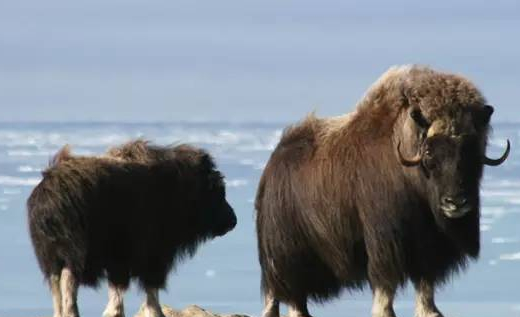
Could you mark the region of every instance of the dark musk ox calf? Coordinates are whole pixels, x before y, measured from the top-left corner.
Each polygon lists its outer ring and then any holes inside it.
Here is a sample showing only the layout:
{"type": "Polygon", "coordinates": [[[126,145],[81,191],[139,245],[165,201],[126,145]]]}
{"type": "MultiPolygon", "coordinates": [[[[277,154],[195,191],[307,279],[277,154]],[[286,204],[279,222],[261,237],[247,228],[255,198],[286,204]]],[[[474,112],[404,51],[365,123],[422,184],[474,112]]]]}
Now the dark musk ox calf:
{"type": "Polygon", "coordinates": [[[171,147],[154,146],[139,140],[110,150],[107,155],[96,157],[72,156],[67,147],[62,149],[43,173],[43,180],[36,186],[28,200],[29,227],[34,249],[41,269],[51,288],[53,299],[55,317],[79,316],[76,301],[78,285],[96,286],[103,277],[109,280],[109,301],[103,316],[110,317],[124,316],[123,296],[132,278],[136,279],[147,294],[144,308],[146,317],[162,316],[158,298],[158,290],[165,287],[168,272],[182,259],[193,255],[200,243],[226,233],[236,225],[236,217],[233,210],[226,200],[223,176],[216,168],[211,157],[205,151],[186,145],[171,147]]]}
{"type": "Polygon", "coordinates": [[[489,159],[485,155],[490,119],[493,109],[471,82],[460,76],[438,72],[423,66],[391,67],[369,90],[352,113],[338,117],[321,119],[311,115],[301,122],[286,129],[270,158],[261,178],[256,200],[258,246],[265,300],[264,317],[279,317],[279,301],[288,303],[290,317],[308,316],[307,300],[324,301],[339,294],[342,289],[358,289],[369,283],[374,295],[373,317],[394,317],[393,300],[397,289],[411,279],[417,293],[416,312],[417,317],[441,317],[434,303],[434,290],[479,255],[479,187],[484,165],[500,165],[509,154],[509,140],[504,155],[499,159],[489,159]]]}

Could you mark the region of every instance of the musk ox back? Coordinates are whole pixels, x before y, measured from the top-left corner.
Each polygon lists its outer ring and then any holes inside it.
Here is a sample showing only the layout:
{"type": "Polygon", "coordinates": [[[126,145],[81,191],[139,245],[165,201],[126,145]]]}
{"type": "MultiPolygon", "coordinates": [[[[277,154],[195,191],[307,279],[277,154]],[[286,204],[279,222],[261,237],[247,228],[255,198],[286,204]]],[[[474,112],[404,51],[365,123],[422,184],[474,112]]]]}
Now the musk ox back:
{"type": "Polygon", "coordinates": [[[256,198],[258,247],[262,276],[262,287],[266,298],[264,317],[279,317],[279,301],[288,303],[292,316],[308,316],[307,299],[323,301],[339,294],[342,289],[354,289],[369,284],[374,294],[373,316],[394,316],[392,302],[397,289],[411,279],[417,291],[417,317],[441,316],[434,304],[434,288],[479,255],[479,188],[483,165],[498,165],[506,159],[510,144],[502,158],[495,160],[485,157],[489,121],[493,110],[472,83],[460,76],[438,72],[425,67],[406,66],[392,68],[378,80],[359,103],[354,112],[340,117],[321,119],[311,115],[300,123],[286,129],[268,162],[261,178],[256,198]]]}
{"type": "Polygon", "coordinates": [[[62,149],[43,173],[43,180],[36,186],[28,200],[29,227],[34,248],[41,270],[50,284],[54,302],[55,316],[77,316],[76,295],[78,285],[96,286],[103,277],[109,280],[109,302],[104,316],[123,316],[122,295],[134,277],[145,290],[147,295],[145,306],[150,316],[162,315],[158,302],[158,289],[164,288],[168,272],[180,260],[193,254],[200,243],[212,238],[223,235],[236,225],[235,214],[226,200],[223,177],[216,168],[211,157],[205,151],[186,145],[171,147],[160,147],[138,140],[110,150],[106,155],[98,157],[73,156],[67,148],[62,149]]]}

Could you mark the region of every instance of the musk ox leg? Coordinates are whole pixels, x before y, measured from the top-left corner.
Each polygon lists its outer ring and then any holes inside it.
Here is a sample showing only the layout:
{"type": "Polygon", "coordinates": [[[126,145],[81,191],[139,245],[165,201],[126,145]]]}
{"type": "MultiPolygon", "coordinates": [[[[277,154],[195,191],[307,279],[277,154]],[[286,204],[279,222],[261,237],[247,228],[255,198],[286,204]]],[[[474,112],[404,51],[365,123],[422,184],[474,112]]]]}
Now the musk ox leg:
{"type": "Polygon", "coordinates": [[[68,268],[64,268],[61,273],[60,282],[61,297],[62,301],[61,300],[62,317],[79,317],[79,314],[77,304],[77,298],[78,282],[72,271],[68,268]]]}
{"type": "Polygon", "coordinates": [[[395,289],[388,289],[380,287],[375,287],[373,291],[373,298],[372,317],[396,317],[395,313],[393,309],[393,302],[395,294],[395,289]]]}
{"type": "Polygon", "coordinates": [[[276,299],[272,293],[268,291],[265,296],[264,309],[262,313],[262,317],[278,317],[280,316],[279,311],[279,300],[276,299]]]}
{"type": "Polygon", "coordinates": [[[106,308],[103,313],[103,317],[124,317],[124,295],[126,288],[115,285],[109,282],[108,294],[109,300],[106,308]]]}
{"type": "Polygon", "coordinates": [[[138,316],[145,317],[165,317],[162,311],[161,306],[159,302],[159,294],[158,296],[159,290],[156,288],[146,288],[146,299],[140,310],[141,314],[138,316]]]}
{"type": "Polygon", "coordinates": [[[58,274],[51,274],[49,278],[49,284],[52,295],[53,303],[53,307],[54,313],[53,317],[60,317],[62,316],[62,312],[61,305],[62,299],[60,287],[60,275],[58,274]]]}
{"type": "Polygon", "coordinates": [[[415,316],[418,317],[443,317],[443,316],[436,307],[434,299],[434,294],[435,290],[433,284],[429,282],[423,281],[418,282],[414,284],[416,291],[416,305],[415,316]]]}
{"type": "Polygon", "coordinates": [[[307,301],[308,300],[304,299],[291,304],[290,302],[288,312],[288,317],[311,317],[308,310],[307,305],[307,301]]]}

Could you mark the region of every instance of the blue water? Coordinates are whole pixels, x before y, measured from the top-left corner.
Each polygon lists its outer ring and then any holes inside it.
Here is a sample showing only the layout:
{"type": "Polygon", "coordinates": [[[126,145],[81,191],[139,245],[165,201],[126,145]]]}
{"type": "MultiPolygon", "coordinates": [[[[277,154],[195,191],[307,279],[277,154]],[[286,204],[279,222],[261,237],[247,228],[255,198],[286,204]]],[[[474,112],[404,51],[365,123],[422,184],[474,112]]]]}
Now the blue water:
{"type": "MultiPolygon", "coordinates": [[[[276,144],[283,126],[264,124],[185,123],[135,124],[105,123],[101,124],[71,123],[55,124],[31,123],[0,124],[0,316],[48,316],[52,314],[50,294],[35,261],[27,230],[25,202],[33,186],[40,180],[40,170],[45,167],[50,157],[58,148],[67,143],[73,144],[73,152],[80,154],[94,154],[104,152],[107,147],[137,137],[145,137],[161,144],[188,142],[210,149],[228,182],[228,199],[237,213],[239,224],[233,232],[202,247],[195,258],[181,265],[170,277],[167,291],[161,293],[161,301],[179,309],[193,303],[219,313],[245,313],[258,316],[262,308],[259,287],[259,275],[254,228],[253,200],[258,180],[268,156],[276,144]]],[[[520,175],[520,155],[516,148],[520,134],[520,125],[508,124],[496,124],[488,152],[492,158],[500,155],[506,138],[510,139],[513,147],[509,160],[498,168],[486,168],[482,191],[483,208],[481,225],[483,246],[480,260],[438,292],[438,306],[446,316],[503,317],[520,315],[520,175]]],[[[346,293],[340,298],[321,306],[310,306],[314,316],[370,316],[371,300],[370,291],[346,293]]],[[[100,316],[106,304],[106,284],[96,290],[81,288],[79,298],[80,313],[84,316],[100,316]]],[[[408,286],[396,299],[396,313],[401,316],[413,316],[413,294],[408,286]]],[[[125,297],[126,314],[131,317],[137,310],[144,295],[133,287],[125,297]]]]}

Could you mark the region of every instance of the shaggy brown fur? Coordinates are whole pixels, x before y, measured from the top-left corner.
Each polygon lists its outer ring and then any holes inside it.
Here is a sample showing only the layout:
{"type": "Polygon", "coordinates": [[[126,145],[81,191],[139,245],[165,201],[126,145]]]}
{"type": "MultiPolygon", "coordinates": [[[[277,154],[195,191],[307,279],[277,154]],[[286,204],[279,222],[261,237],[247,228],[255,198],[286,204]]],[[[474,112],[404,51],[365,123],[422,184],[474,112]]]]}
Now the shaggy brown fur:
{"type": "Polygon", "coordinates": [[[223,177],[216,168],[210,155],[204,151],[187,145],[171,147],[160,147],[138,140],[110,150],[106,156],[96,157],[73,156],[67,146],[59,151],[44,172],[44,178],[34,190],[28,200],[29,228],[35,252],[44,276],[51,282],[51,277],[59,277],[67,269],[67,278],[80,284],[95,286],[106,276],[112,286],[125,290],[131,279],[135,277],[145,289],[159,289],[165,286],[167,275],[176,262],[193,254],[200,243],[224,234],[236,225],[236,216],[226,200],[223,177]]]}
{"type": "MultiPolygon", "coordinates": [[[[490,112],[485,100],[476,87],[463,77],[439,72],[425,67],[406,66],[391,68],[373,85],[352,113],[341,117],[321,119],[311,115],[301,122],[286,129],[278,145],[272,154],[261,178],[256,199],[258,244],[264,292],[274,299],[297,305],[304,311],[307,298],[322,301],[337,295],[344,288],[360,288],[368,281],[372,288],[393,290],[410,279],[418,285],[424,281],[432,285],[441,283],[465,266],[468,260],[479,255],[479,184],[482,172],[481,158],[485,152],[490,112]],[[396,149],[400,142],[406,155],[436,151],[446,162],[444,172],[422,167],[405,167],[399,161],[396,149]],[[438,210],[441,198],[463,189],[473,210],[460,219],[449,219],[438,210]],[[411,111],[422,118],[413,120],[411,111]]],[[[423,162],[433,165],[426,157],[423,162]]]]}

